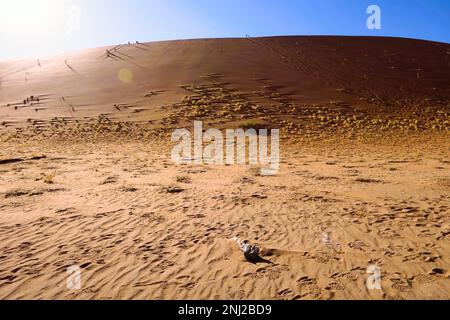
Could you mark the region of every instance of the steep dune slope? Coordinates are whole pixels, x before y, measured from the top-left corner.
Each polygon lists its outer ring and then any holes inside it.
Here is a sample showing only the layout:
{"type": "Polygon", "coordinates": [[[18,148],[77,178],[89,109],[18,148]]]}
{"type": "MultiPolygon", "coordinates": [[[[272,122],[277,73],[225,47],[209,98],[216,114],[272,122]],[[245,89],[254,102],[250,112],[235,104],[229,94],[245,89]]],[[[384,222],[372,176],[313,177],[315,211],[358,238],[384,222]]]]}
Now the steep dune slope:
{"type": "Polygon", "coordinates": [[[50,120],[54,117],[64,117],[68,119],[84,119],[95,118],[102,114],[118,119],[145,121],[164,118],[164,113],[159,112],[162,105],[179,103],[187,92],[180,85],[195,85],[219,83],[229,90],[244,94],[251,103],[267,107],[273,104],[274,97],[288,104],[327,104],[331,101],[361,109],[378,111],[386,109],[378,106],[383,105],[393,112],[409,103],[413,104],[428,98],[449,103],[450,91],[448,81],[450,77],[450,45],[446,44],[406,39],[354,37],[276,37],[269,38],[187,40],[166,42],[125,44],[113,47],[86,50],[35,60],[4,62],[0,63],[0,119],[10,125],[21,124],[30,119],[50,120]]]}

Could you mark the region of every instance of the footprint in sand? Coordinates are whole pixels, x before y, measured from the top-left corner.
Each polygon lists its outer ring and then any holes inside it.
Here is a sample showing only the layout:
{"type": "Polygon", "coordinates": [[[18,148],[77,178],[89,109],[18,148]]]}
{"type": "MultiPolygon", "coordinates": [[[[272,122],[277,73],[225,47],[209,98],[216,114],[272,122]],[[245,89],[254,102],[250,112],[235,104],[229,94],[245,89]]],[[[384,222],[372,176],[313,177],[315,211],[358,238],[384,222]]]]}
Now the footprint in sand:
{"type": "Polygon", "coordinates": [[[395,276],[397,277],[389,278],[389,280],[391,283],[391,288],[399,292],[404,292],[409,291],[412,289],[412,285],[410,280],[400,276],[395,276]]]}
{"type": "Polygon", "coordinates": [[[317,285],[317,283],[316,279],[308,277],[309,276],[303,276],[297,280],[297,283],[299,287],[300,292],[301,292],[300,296],[301,298],[305,298],[318,299],[323,298],[327,299],[332,297],[335,293],[326,293],[327,297],[325,297],[324,298],[322,289],[317,285]]]}
{"type": "Polygon", "coordinates": [[[435,277],[431,275],[427,274],[420,274],[415,276],[414,275],[413,281],[416,283],[420,284],[424,284],[431,283],[435,281],[435,277]]]}
{"type": "Polygon", "coordinates": [[[194,282],[191,282],[184,284],[179,287],[189,290],[191,290],[195,288],[197,284],[194,282]]]}
{"type": "Polygon", "coordinates": [[[277,279],[277,278],[281,277],[282,273],[288,271],[289,271],[289,267],[285,265],[281,265],[279,266],[258,268],[255,272],[246,274],[246,276],[247,276],[253,279],[267,278],[273,280],[277,279]]]}
{"type": "Polygon", "coordinates": [[[336,279],[343,278],[348,280],[355,281],[362,277],[364,277],[366,273],[366,270],[362,268],[358,267],[350,270],[351,271],[346,273],[340,274],[341,273],[336,273],[331,276],[332,279],[336,279]]]}
{"type": "Polygon", "coordinates": [[[295,299],[300,296],[295,294],[295,292],[289,288],[285,288],[277,292],[277,296],[276,297],[277,299],[286,300],[291,300],[295,299]]]}
{"type": "Polygon", "coordinates": [[[338,255],[333,252],[334,253],[328,253],[320,252],[318,253],[313,255],[312,258],[317,262],[321,264],[326,264],[332,261],[340,261],[341,259],[338,255]]]}
{"type": "Polygon", "coordinates": [[[345,285],[339,282],[330,282],[325,288],[325,290],[334,291],[341,291],[345,290],[345,285]]]}
{"type": "Polygon", "coordinates": [[[420,284],[425,284],[430,283],[441,280],[448,279],[449,279],[449,275],[447,271],[445,269],[439,268],[434,268],[427,274],[419,274],[413,277],[413,282],[420,284]]]}
{"type": "Polygon", "coordinates": [[[229,294],[231,299],[240,300],[245,299],[248,295],[248,293],[246,291],[242,290],[239,290],[232,292],[229,294]]]}
{"type": "Polygon", "coordinates": [[[402,295],[396,294],[392,295],[389,294],[385,295],[385,298],[386,300],[401,301],[406,299],[401,296],[402,295]]]}

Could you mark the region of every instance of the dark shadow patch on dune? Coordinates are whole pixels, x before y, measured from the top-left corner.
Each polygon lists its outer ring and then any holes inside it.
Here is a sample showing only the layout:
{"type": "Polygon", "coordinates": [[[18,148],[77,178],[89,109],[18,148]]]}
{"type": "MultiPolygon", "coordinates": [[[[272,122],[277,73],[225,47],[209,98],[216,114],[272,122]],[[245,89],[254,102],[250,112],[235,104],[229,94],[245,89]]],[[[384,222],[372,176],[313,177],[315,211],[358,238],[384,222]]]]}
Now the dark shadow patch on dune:
{"type": "Polygon", "coordinates": [[[33,190],[26,189],[22,189],[18,188],[19,189],[13,189],[6,192],[5,193],[5,198],[10,198],[26,196],[37,196],[42,195],[45,193],[51,193],[63,191],[67,190],[63,188],[48,188],[33,190]]]}
{"type": "Polygon", "coordinates": [[[384,181],[376,179],[368,178],[358,178],[354,180],[356,181],[354,182],[365,183],[370,183],[374,184],[379,183],[384,183],[384,181]]]}
{"type": "Polygon", "coordinates": [[[14,158],[4,159],[0,159],[0,165],[3,164],[9,164],[22,162],[30,160],[34,161],[37,160],[45,159],[47,157],[44,155],[42,156],[34,156],[30,158],[14,158]]]}

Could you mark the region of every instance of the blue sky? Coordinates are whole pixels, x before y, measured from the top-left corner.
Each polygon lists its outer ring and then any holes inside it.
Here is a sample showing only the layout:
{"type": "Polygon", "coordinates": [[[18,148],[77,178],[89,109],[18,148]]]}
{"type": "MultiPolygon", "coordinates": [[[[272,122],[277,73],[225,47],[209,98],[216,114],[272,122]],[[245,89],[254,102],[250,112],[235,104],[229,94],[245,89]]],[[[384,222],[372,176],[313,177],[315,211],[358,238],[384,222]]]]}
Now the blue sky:
{"type": "Polygon", "coordinates": [[[70,50],[122,43],[129,41],[149,41],[193,38],[230,37],[284,35],[349,35],[394,36],[425,39],[450,43],[450,1],[446,0],[307,0],[145,0],[0,0],[0,59],[9,59],[25,57],[50,55],[70,50]],[[371,3],[381,7],[382,30],[369,30],[366,26],[367,15],[366,10],[371,3]]]}

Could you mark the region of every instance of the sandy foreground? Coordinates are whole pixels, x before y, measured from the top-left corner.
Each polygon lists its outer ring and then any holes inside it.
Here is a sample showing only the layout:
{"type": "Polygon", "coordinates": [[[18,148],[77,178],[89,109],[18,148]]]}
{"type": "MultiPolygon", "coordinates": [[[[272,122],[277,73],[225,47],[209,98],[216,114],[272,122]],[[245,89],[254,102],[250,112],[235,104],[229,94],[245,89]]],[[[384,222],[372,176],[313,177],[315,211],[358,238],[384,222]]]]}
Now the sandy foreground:
{"type": "Polygon", "coordinates": [[[449,151],[427,141],[426,149],[410,145],[406,148],[380,147],[358,152],[358,147],[333,149],[304,148],[294,144],[283,149],[281,169],[277,177],[260,176],[258,168],[247,166],[176,165],[170,160],[170,149],[149,144],[132,142],[56,145],[3,144],[2,155],[13,154],[24,161],[1,165],[0,271],[0,297],[6,299],[372,299],[449,299],[450,241],[449,199],[450,175],[449,151]],[[247,262],[232,239],[235,235],[262,247],[261,262],[254,264],[247,262]],[[81,266],[82,290],[69,290],[66,285],[68,266],[81,266]],[[382,290],[367,290],[367,268],[374,265],[380,267],[382,290]]]}
{"type": "Polygon", "coordinates": [[[450,299],[450,90],[450,45],[405,39],[333,37],[286,37],[253,39],[199,40],[125,45],[89,50],[33,61],[0,62],[0,299],[450,299]],[[274,176],[260,176],[257,165],[183,165],[172,162],[170,137],[173,130],[192,126],[194,120],[202,120],[207,128],[280,128],[280,172],[274,176]],[[233,236],[261,246],[261,259],[257,264],[246,261],[233,236]],[[68,289],[68,268],[75,266],[81,270],[81,289],[68,289]],[[381,289],[368,289],[367,281],[375,267],[381,271],[381,289]]]}

